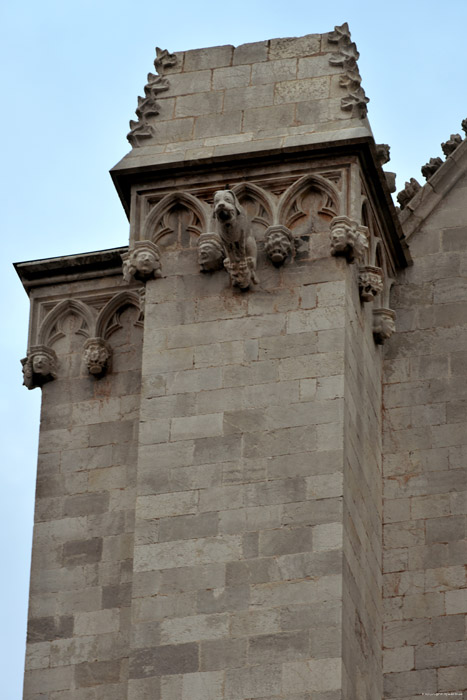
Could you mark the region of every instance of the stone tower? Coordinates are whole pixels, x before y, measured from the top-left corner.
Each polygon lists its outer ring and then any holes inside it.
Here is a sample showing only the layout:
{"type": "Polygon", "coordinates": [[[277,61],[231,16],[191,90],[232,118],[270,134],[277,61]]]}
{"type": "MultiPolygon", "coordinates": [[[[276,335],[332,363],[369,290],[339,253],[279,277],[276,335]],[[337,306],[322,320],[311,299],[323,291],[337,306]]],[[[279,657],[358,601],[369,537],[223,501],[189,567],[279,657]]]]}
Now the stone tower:
{"type": "Polygon", "coordinates": [[[43,391],[24,700],[378,700],[467,687],[458,659],[465,653],[465,509],[466,384],[453,374],[465,372],[465,354],[457,344],[465,318],[466,220],[461,203],[467,187],[465,145],[457,140],[446,162],[418,193],[406,191],[400,220],[391,199],[393,177],[382,170],[389,148],[375,145],[366,116],[366,99],[357,65],[358,53],[345,23],[328,34],[174,53],[159,50],[128,136],[132,149],[110,172],[130,222],[130,247],[18,264],[17,270],[31,299],[29,346],[23,365],[25,385],[43,391]],[[412,266],[405,238],[411,234],[420,259],[412,266]],[[382,481],[387,481],[387,505],[383,513],[382,481]],[[383,569],[383,520],[387,553],[383,569]],[[387,678],[383,692],[383,645],[387,678]]]}

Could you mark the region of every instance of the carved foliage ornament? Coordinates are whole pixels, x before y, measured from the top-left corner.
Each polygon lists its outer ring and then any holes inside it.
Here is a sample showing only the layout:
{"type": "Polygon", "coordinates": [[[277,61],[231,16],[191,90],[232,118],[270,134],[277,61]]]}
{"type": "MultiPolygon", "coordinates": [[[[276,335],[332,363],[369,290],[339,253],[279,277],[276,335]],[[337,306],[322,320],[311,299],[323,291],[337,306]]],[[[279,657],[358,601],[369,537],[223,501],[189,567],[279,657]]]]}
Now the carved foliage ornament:
{"type": "Polygon", "coordinates": [[[57,356],[53,349],[44,345],[37,345],[31,347],[27,357],[22,359],[23,383],[28,389],[33,389],[37,387],[42,387],[45,383],[54,379],[57,374],[57,356]]]}
{"type": "Polygon", "coordinates": [[[220,190],[214,193],[213,208],[213,218],[216,222],[217,232],[225,251],[224,266],[229,273],[233,285],[243,289],[248,289],[249,285],[259,283],[256,275],[257,253],[256,241],[251,233],[249,221],[234,192],[230,190],[220,190]]]}
{"type": "Polygon", "coordinates": [[[441,144],[442,149],[445,156],[448,156],[455,151],[458,146],[462,143],[462,137],[458,134],[451,134],[450,139],[449,139],[441,144]]]}
{"type": "Polygon", "coordinates": [[[156,244],[149,240],[144,240],[135,242],[130,250],[122,255],[123,267],[123,276],[126,282],[130,282],[133,278],[139,280],[144,281],[162,276],[161,270],[160,253],[159,249],[156,244]]]}
{"type": "Polygon", "coordinates": [[[415,195],[421,188],[421,186],[415,178],[411,178],[410,181],[405,183],[404,190],[398,193],[397,197],[397,201],[398,201],[402,210],[404,209],[415,195]]]}
{"type": "Polygon", "coordinates": [[[443,164],[443,160],[439,157],[431,158],[429,162],[422,166],[421,170],[422,174],[427,180],[430,179],[443,164]]]}
{"type": "Polygon", "coordinates": [[[83,358],[88,369],[89,373],[97,377],[103,375],[109,367],[111,355],[111,349],[108,343],[102,338],[97,337],[93,338],[90,338],[85,342],[83,350],[83,358]]]}
{"type": "Polygon", "coordinates": [[[342,256],[346,258],[348,262],[354,262],[354,260],[362,260],[368,247],[367,227],[359,226],[357,222],[352,220],[346,216],[338,216],[333,219],[330,226],[331,236],[331,254],[335,256],[342,256]]]}
{"type": "Polygon", "coordinates": [[[177,61],[176,55],[156,47],[156,57],[154,65],[159,75],[149,73],[147,77],[147,83],[144,89],[145,97],[138,96],[137,108],[135,111],[139,121],[130,120],[130,131],[127,136],[128,140],[133,147],[139,147],[142,142],[155,136],[156,132],[154,126],[150,123],[150,118],[158,115],[160,111],[160,105],[157,100],[159,94],[169,89],[170,85],[169,80],[161,75],[165,69],[175,65],[177,61]]]}
{"type": "Polygon", "coordinates": [[[356,45],[352,42],[348,24],[346,23],[335,27],[333,32],[327,33],[329,43],[336,44],[336,52],[332,54],[329,59],[330,64],[336,66],[341,66],[344,72],[339,81],[340,87],[346,89],[348,94],[341,98],[341,109],[347,111],[355,109],[361,118],[365,118],[367,111],[367,104],[370,100],[366,96],[361,84],[361,77],[359,73],[357,62],[359,55],[356,45]]]}

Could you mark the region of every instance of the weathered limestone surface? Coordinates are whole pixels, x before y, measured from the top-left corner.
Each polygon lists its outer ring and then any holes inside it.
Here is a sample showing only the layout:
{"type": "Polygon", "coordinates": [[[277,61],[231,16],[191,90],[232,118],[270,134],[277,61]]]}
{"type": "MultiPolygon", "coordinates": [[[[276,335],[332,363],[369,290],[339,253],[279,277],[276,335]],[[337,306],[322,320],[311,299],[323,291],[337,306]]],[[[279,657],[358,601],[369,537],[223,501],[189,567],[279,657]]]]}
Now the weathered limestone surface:
{"type": "Polygon", "coordinates": [[[463,698],[467,687],[465,675],[467,644],[465,621],[467,611],[466,564],[467,546],[465,525],[467,496],[466,352],[467,324],[467,219],[465,205],[467,191],[465,141],[447,160],[423,189],[419,191],[403,213],[414,264],[398,277],[392,293],[392,306],[397,311],[398,331],[386,344],[384,403],[384,573],[385,627],[384,634],[385,697],[411,699],[419,694],[453,694],[463,698]]]}
{"type": "Polygon", "coordinates": [[[37,482],[24,698],[28,700],[43,698],[98,698],[127,699],[127,693],[136,471],[136,442],[140,400],[142,327],[137,322],[141,311],[125,302],[117,306],[106,328],[106,341],[112,352],[112,371],[100,380],[89,374],[84,346],[89,329],[81,309],[103,307],[122,290],[120,277],[86,281],[78,281],[35,289],[33,295],[33,308],[38,317],[47,318],[47,308],[59,310],[51,323],[40,326],[58,357],[58,376],[43,387],[37,482]]]}
{"type": "MultiPolygon", "coordinates": [[[[43,399],[25,700],[374,700],[382,697],[382,519],[381,368],[386,336],[377,338],[374,316],[389,308],[389,281],[408,263],[380,160],[365,117],[366,102],[355,61],[359,55],[344,24],[332,33],[174,54],[157,49],[157,75],[150,74],[131,129],[132,151],[112,172],[130,220],[130,249],[18,265],[18,270],[31,296],[31,325],[25,376],[31,387],[43,385],[43,399]],[[55,361],[45,380],[35,356],[39,349],[55,361]]],[[[420,683],[431,684],[430,650],[425,649],[420,683]]],[[[452,590],[449,605],[455,617],[464,603],[461,590],[452,590]]],[[[441,536],[437,522],[426,526],[430,542],[441,536]]],[[[454,538],[462,519],[459,513],[447,528],[454,538]]],[[[387,661],[397,676],[398,655],[387,661]]],[[[452,683],[452,675],[445,673],[439,685],[452,683]]]]}

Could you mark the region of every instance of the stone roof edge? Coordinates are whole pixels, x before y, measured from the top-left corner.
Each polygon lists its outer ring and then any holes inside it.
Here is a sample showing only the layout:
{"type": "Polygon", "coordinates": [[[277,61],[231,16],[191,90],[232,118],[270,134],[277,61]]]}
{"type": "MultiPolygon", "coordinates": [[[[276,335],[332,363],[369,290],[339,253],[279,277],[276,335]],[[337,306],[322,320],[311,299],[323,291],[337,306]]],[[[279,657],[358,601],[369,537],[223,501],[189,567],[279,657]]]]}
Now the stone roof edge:
{"type": "Polygon", "coordinates": [[[464,139],[460,145],[450,154],[439,168],[409,202],[399,215],[399,220],[405,237],[409,238],[424,222],[439,203],[448,193],[456,183],[467,171],[467,139],[464,139]]]}
{"type": "Polygon", "coordinates": [[[230,161],[252,161],[261,158],[288,156],[309,150],[314,151],[374,139],[367,125],[347,129],[264,139],[255,142],[247,141],[236,143],[227,143],[212,150],[208,149],[197,157],[187,157],[183,150],[166,153],[151,153],[150,148],[144,154],[142,149],[138,149],[136,155],[134,150],[127,154],[109,171],[128,218],[130,207],[130,192],[129,179],[135,181],[137,177],[167,171],[201,168],[210,165],[224,165],[230,161]]]}
{"type": "Polygon", "coordinates": [[[121,255],[128,250],[128,246],[79,254],[48,258],[31,261],[12,263],[27,293],[33,288],[53,284],[118,275],[122,275],[122,264],[121,255]]]}

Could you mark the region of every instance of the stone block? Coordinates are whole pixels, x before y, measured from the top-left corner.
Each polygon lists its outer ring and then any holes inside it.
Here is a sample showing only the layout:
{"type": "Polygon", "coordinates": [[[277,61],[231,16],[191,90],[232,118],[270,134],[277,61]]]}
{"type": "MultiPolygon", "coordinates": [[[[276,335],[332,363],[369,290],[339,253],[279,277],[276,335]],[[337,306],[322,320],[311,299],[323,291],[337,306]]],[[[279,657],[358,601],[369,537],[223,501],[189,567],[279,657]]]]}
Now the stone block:
{"type": "Polygon", "coordinates": [[[103,538],[95,537],[90,539],[65,542],[63,548],[62,560],[64,566],[76,566],[90,564],[94,564],[98,562],[102,559],[103,545],[103,538]]]}
{"type": "Polygon", "coordinates": [[[448,517],[427,519],[425,522],[426,528],[426,542],[429,544],[436,542],[449,542],[464,539],[466,535],[465,524],[465,516],[452,516],[448,517]]]}
{"type": "Polygon", "coordinates": [[[183,440],[199,438],[205,438],[219,436],[223,434],[223,413],[212,413],[203,415],[176,418],[172,418],[170,426],[170,437],[171,441],[183,440]]]}
{"type": "Polygon", "coordinates": [[[230,45],[211,47],[207,48],[190,50],[185,52],[184,64],[183,65],[184,72],[193,71],[198,71],[230,65],[232,58],[234,47],[230,45]]]}
{"type": "Polygon", "coordinates": [[[197,116],[204,114],[220,113],[222,111],[223,99],[223,94],[220,89],[216,92],[196,93],[196,94],[177,97],[175,107],[175,117],[179,118],[197,116]]]}
{"type": "Polygon", "coordinates": [[[223,114],[203,115],[196,118],[193,134],[195,138],[205,138],[224,135],[237,134],[241,132],[242,112],[238,111],[230,111],[223,114]]]}
{"type": "Polygon", "coordinates": [[[176,567],[188,567],[203,564],[221,563],[240,559],[242,555],[242,545],[240,536],[224,535],[218,537],[193,540],[186,540],[149,545],[135,546],[135,571],[154,571],[176,567]]]}
{"type": "Polygon", "coordinates": [[[218,535],[219,522],[219,517],[218,513],[211,513],[203,513],[199,515],[190,515],[165,518],[161,520],[158,532],[158,539],[160,542],[207,537],[218,535]]]}
{"type": "Polygon", "coordinates": [[[272,105],[274,101],[274,84],[264,84],[245,87],[236,87],[232,86],[225,90],[224,101],[224,112],[228,113],[235,110],[244,110],[272,105]]]}
{"type": "Polygon", "coordinates": [[[243,87],[248,86],[250,82],[251,72],[251,66],[247,65],[237,65],[229,67],[214,69],[212,81],[213,90],[219,90],[243,87]]]}
{"type": "Polygon", "coordinates": [[[199,665],[198,657],[199,653],[198,644],[194,643],[185,644],[165,645],[138,650],[133,652],[130,657],[130,679],[191,673],[198,671],[199,665]]]}
{"type": "Polygon", "coordinates": [[[200,645],[200,671],[223,671],[230,668],[240,668],[246,665],[247,651],[247,639],[220,639],[212,641],[202,641],[200,645]]]}
{"type": "Polygon", "coordinates": [[[439,668],[438,673],[438,688],[440,692],[458,691],[461,689],[465,689],[467,686],[467,667],[465,665],[443,668],[439,668]]]}
{"type": "MultiPolygon", "coordinates": [[[[243,125],[243,132],[249,132],[260,133],[268,129],[293,126],[295,117],[293,104],[278,104],[273,106],[258,107],[244,110],[243,125]]],[[[271,64],[263,64],[267,66],[271,64]]]]}
{"type": "Polygon", "coordinates": [[[263,635],[255,637],[250,637],[248,644],[248,663],[253,666],[258,664],[271,663],[281,664],[288,661],[295,661],[308,658],[310,653],[310,634],[307,630],[297,632],[288,632],[270,635],[263,635]]]}
{"type": "Polygon", "coordinates": [[[296,552],[311,551],[312,547],[312,528],[297,528],[274,530],[260,532],[259,543],[260,556],[274,556],[296,552]]]}
{"type": "Polygon", "coordinates": [[[460,613],[467,613],[467,589],[463,588],[465,589],[449,591],[445,592],[446,608],[446,615],[454,615],[460,613]]]}
{"type": "Polygon", "coordinates": [[[74,627],[73,615],[65,616],[57,617],[49,617],[30,619],[28,623],[27,639],[28,644],[41,642],[52,641],[57,639],[73,637],[74,627]]]}
{"type": "Polygon", "coordinates": [[[275,104],[293,103],[313,99],[325,99],[329,97],[329,78],[322,77],[288,80],[281,82],[277,82],[275,86],[275,96],[274,100],[275,104]]]}
{"type": "Polygon", "coordinates": [[[211,615],[199,615],[182,618],[178,618],[162,620],[161,625],[161,637],[162,643],[171,644],[182,644],[188,642],[207,640],[221,639],[227,637],[229,622],[229,618],[227,614],[213,614],[211,615]]]}
{"type": "Polygon", "coordinates": [[[388,673],[384,678],[384,690],[386,698],[401,698],[422,693],[423,694],[435,694],[437,690],[437,678],[435,670],[423,670],[419,671],[410,671],[398,673],[388,673]]]}
{"type": "Polygon", "coordinates": [[[119,609],[110,609],[90,612],[79,612],[75,614],[74,634],[76,637],[100,634],[107,634],[119,631],[120,622],[119,609]]]}
{"type": "Polygon", "coordinates": [[[314,526],[312,530],[313,534],[313,550],[317,552],[321,552],[343,548],[343,528],[342,523],[338,522],[337,523],[333,523],[318,525],[314,526]]]}
{"type": "Polygon", "coordinates": [[[292,662],[283,664],[282,681],[283,691],[290,694],[295,693],[314,691],[318,691],[322,692],[340,689],[342,680],[341,675],[341,658],[325,658],[300,662],[292,662]]]}
{"type": "Polygon", "coordinates": [[[64,510],[63,514],[67,517],[75,517],[99,514],[106,512],[109,506],[109,494],[105,492],[103,493],[91,493],[81,494],[65,498],[64,503],[64,510]]]}
{"type": "Polygon", "coordinates": [[[385,624],[383,632],[384,646],[387,648],[395,648],[402,647],[406,645],[418,645],[427,644],[430,640],[430,618],[422,619],[393,621],[385,624]]]}
{"type": "Polygon", "coordinates": [[[418,669],[435,668],[451,666],[465,666],[467,650],[467,642],[463,641],[455,642],[439,643],[435,645],[431,644],[417,647],[415,651],[415,667],[418,669]]]}
{"type": "Polygon", "coordinates": [[[278,690],[281,686],[281,668],[274,664],[247,667],[240,669],[228,669],[225,673],[225,677],[224,696],[225,700],[242,700],[248,698],[264,698],[270,695],[276,695],[278,690]]]}
{"type": "Polygon", "coordinates": [[[107,661],[87,662],[75,666],[75,681],[77,688],[92,687],[113,683],[118,683],[120,679],[122,662],[118,660],[107,661]]]}

